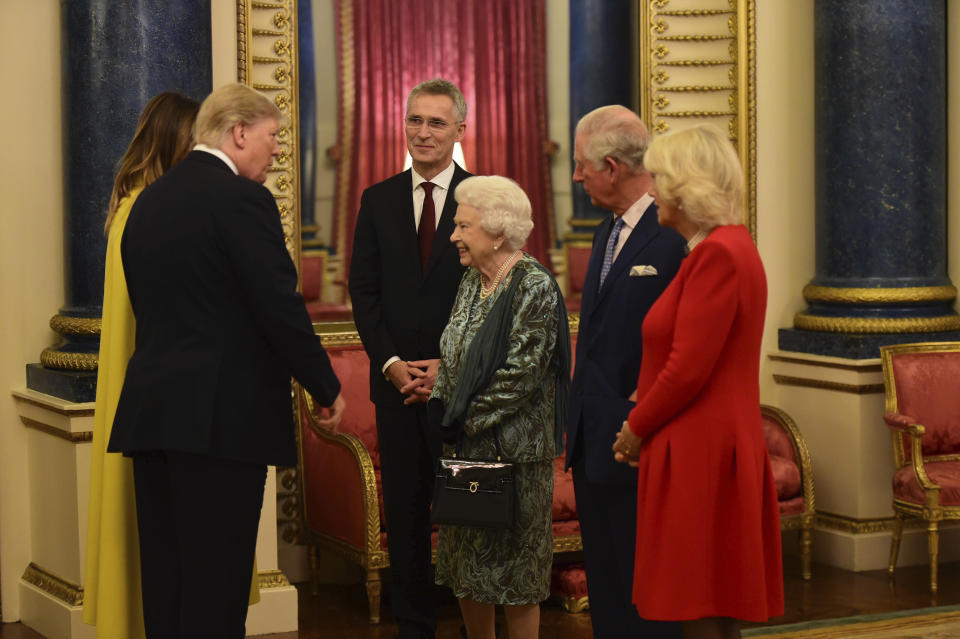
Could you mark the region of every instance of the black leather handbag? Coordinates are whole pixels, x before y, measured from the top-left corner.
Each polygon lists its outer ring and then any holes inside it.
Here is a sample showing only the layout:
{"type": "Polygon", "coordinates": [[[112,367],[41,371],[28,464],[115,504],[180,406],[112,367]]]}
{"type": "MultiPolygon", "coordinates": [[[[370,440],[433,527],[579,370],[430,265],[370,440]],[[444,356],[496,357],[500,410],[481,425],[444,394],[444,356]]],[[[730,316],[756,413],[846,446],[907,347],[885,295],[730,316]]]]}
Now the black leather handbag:
{"type": "MultiPolygon", "coordinates": [[[[457,457],[441,457],[438,462],[434,488],[431,516],[433,524],[508,529],[514,525],[515,515],[514,463],[501,461],[499,453],[496,460],[476,460],[457,457]]],[[[499,438],[496,449],[500,452],[499,438]]]]}

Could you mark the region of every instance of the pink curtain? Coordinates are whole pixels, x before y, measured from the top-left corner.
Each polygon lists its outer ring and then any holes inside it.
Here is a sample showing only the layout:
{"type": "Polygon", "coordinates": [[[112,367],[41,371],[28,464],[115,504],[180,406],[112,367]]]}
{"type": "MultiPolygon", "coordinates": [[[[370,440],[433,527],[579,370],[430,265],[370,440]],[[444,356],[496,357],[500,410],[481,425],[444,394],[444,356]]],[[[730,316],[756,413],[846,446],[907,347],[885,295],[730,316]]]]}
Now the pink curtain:
{"type": "Polygon", "coordinates": [[[363,189],[400,171],[406,154],[403,127],[406,96],[417,83],[437,76],[454,82],[464,94],[468,107],[466,135],[462,145],[468,170],[476,174],[499,174],[515,179],[531,198],[535,226],[525,249],[549,267],[548,250],[553,244],[555,235],[548,152],[545,53],[545,0],[337,0],[337,46],[339,69],[339,158],[335,212],[334,245],[349,264],[356,215],[363,189]]]}

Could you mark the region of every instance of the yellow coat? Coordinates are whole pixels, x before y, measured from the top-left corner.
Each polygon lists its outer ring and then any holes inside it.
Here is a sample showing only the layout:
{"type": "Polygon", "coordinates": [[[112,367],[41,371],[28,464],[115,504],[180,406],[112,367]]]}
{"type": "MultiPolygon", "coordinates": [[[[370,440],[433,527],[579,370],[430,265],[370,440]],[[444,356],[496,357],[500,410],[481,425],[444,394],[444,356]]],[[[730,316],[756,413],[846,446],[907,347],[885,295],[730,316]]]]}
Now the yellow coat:
{"type": "MultiPolygon", "coordinates": [[[[109,230],[106,257],[101,333],[91,460],[90,496],[84,591],[83,622],[96,626],[97,639],[144,639],[139,550],[132,464],[130,459],[118,453],[105,453],[128,362],[135,346],[135,321],[129,298],[121,260],[120,245],[124,227],[133,204],[143,187],[134,190],[121,202],[109,230]]],[[[250,603],[259,601],[257,572],[254,566],[250,603]]]]}

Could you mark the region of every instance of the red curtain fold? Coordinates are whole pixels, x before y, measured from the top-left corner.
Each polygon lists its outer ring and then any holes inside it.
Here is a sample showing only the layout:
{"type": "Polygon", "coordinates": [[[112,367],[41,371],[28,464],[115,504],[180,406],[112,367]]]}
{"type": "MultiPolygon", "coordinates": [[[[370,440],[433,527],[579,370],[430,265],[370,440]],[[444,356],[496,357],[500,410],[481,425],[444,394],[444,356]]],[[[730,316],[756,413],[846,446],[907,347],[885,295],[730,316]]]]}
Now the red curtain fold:
{"type": "Polygon", "coordinates": [[[468,170],[478,175],[501,174],[516,180],[530,197],[535,225],[525,249],[549,267],[548,249],[553,245],[555,235],[547,140],[545,0],[462,0],[442,2],[435,0],[337,0],[337,33],[340,161],[338,167],[334,235],[334,244],[348,268],[361,192],[367,187],[400,171],[406,154],[403,126],[407,94],[418,82],[438,76],[454,82],[464,94],[468,107],[467,128],[462,145],[468,170]]]}

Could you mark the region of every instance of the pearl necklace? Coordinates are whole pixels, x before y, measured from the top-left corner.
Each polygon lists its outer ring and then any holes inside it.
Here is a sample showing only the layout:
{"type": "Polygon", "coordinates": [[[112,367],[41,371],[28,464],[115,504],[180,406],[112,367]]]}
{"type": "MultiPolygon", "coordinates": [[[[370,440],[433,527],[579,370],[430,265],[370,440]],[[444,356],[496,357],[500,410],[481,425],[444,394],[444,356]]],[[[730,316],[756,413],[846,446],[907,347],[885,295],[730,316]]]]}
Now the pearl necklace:
{"type": "Polygon", "coordinates": [[[485,299],[491,296],[500,283],[506,268],[517,256],[521,254],[521,250],[518,250],[505,260],[500,266],[496,273],[494,278],[489,287],[483,286],[482,281],[482,274],[481,277],[481,288],[479,293],[480,299],[485,299]]]}

